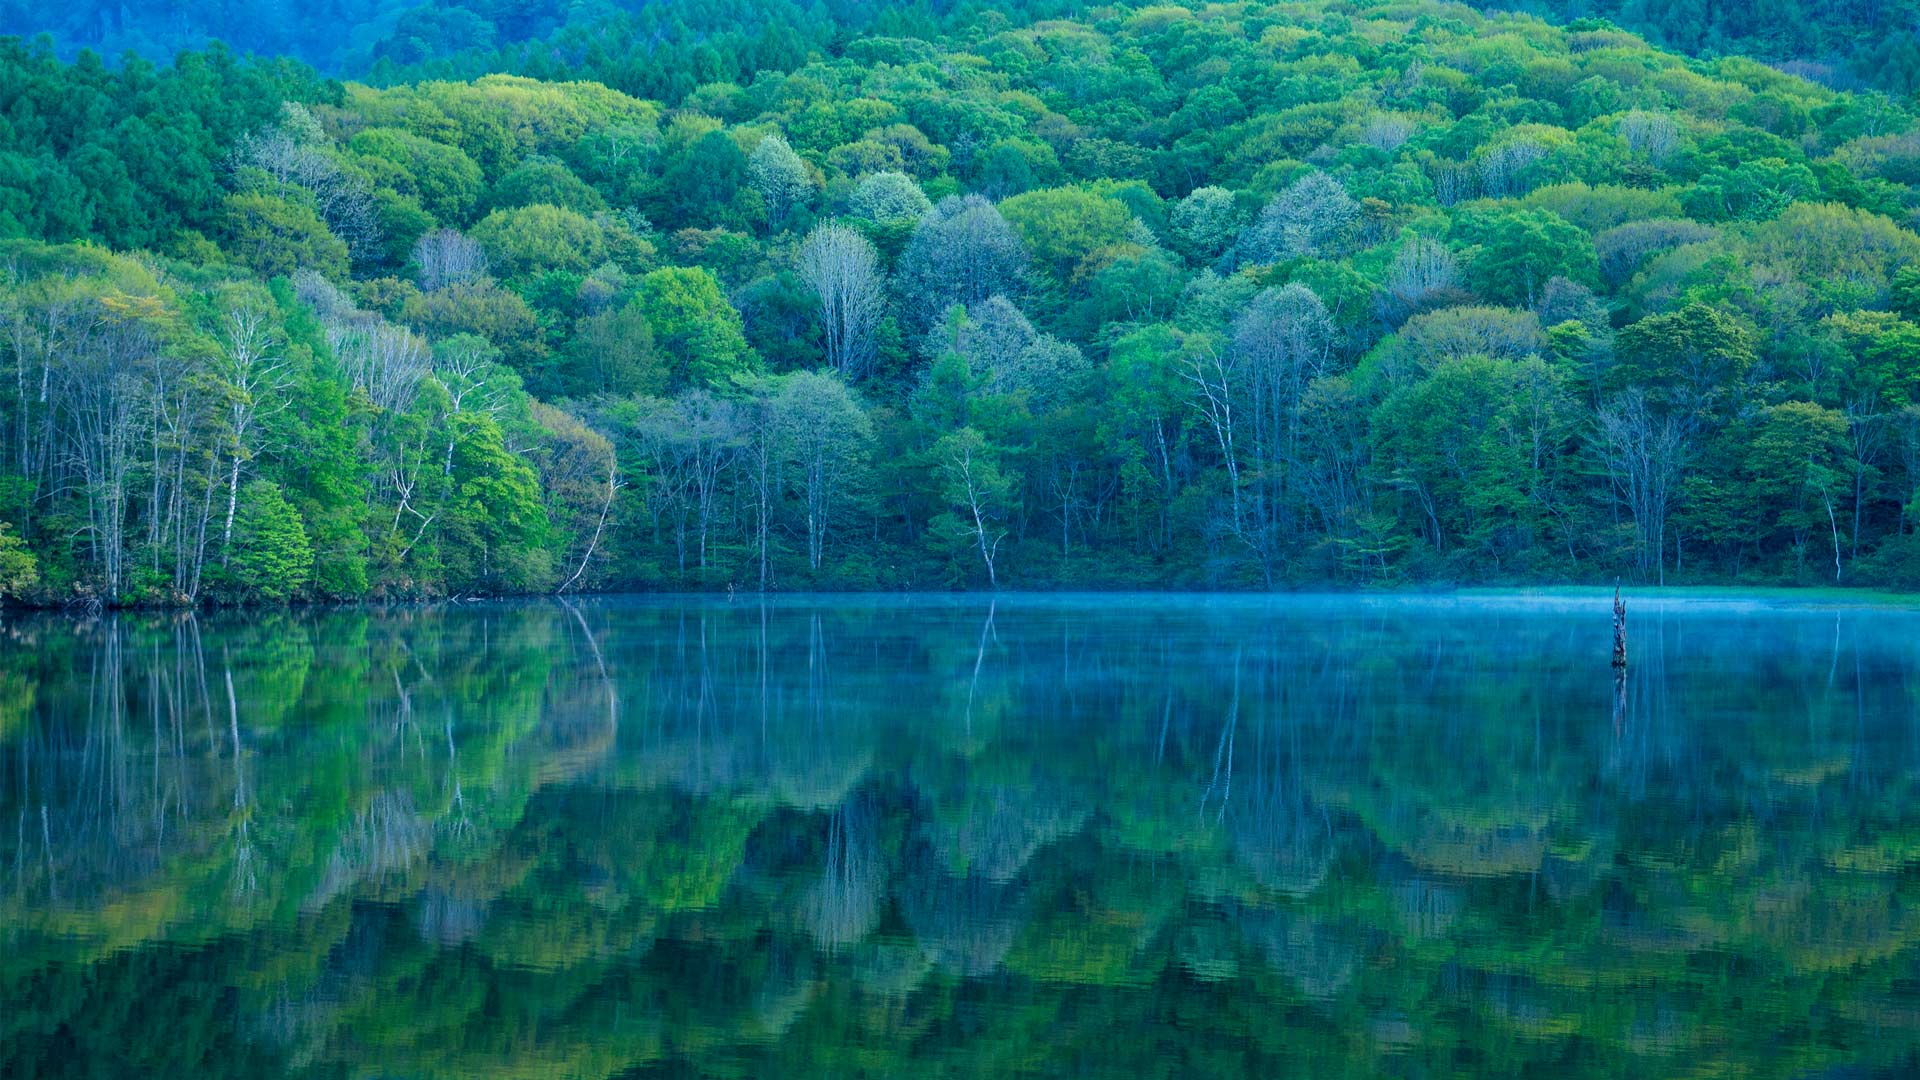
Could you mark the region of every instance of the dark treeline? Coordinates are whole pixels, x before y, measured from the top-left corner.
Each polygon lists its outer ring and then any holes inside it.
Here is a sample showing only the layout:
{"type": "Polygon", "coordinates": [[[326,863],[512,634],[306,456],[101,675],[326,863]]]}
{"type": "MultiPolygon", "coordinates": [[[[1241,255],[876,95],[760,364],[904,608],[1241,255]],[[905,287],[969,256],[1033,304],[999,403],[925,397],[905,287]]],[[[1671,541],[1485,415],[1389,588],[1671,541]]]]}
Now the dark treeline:
{"type": "Polygon", "coordinates": [[[1911,0],[1664,0],[1474,0],[1476,7],[1534,13],[1592,28],[1604,19],[1646,37],[1653,44],[1699,55],[1741,55],[1755,57],[1834,86],[1869,86],[1907,95],[1920,88],[1920,7],[1911,0]]]}
{"type": "Polygon", "coordinates": [[[1914,584],[1920,577],[1912,510],[1920,481],[1919,127],[1899,100],[1832,90],[1743,59],[1685,60],[1617,30],[1410,3],[1112,9],[1049,22],[972,10],[939,19],[875,14],[869,28],[766,53],[765,19],[648,60],[618,45],[643,24],[606,22],[594,48],[524,53],[520,73],[359,85],[215,49],[160,66],[59,60],[44,44],[0,47],[0,433],[0,594],[118,604],[640,588],[1223,587],[1609,579],[1914,584]]]}
{"type": "MultiPolygon", "coordinates": [[[[30,0],[0,0],[0,32],[30,37],[45,32],[68,59],[84,48],[112,57],[131,53],[157,62],[219,41],[245,53],[295,57],[329,74],[392,82],[433,74],[503,71],[594,79],[643,97],[673,97],[703,83],[738,79],[759,70],[791,71],[805,64],[811,50],[835,50],[865,32],[929,36],[963,27],[981,14],[1023,25],[1037,19],[1067,17],[1086,7],[1066,1],[985,4],[866,2],[799,3],[794,0],[634,0],[568,5],[544,1],[475,0],[423,5],[413,0],[331,0],[302,4],[257,0],[89,0],[53,7],[30,0]]],[[[1591,31],[1617,25],[1660,46],[1700,56],[1748,55],[1836,87],[1870,86],[1905,95],[1920,87],[1920,5],[1913,0],[1471,0],[1482,10],[1526,12],[1591,31]]]]}
{"type": "Polygon", "coordinates": [[[388,74],[429,66],[497,63],[524,50],[562,49],[614,26],[629,32],[615,39],[622,54],[678,62],[729,54],[751,40],[760,59],[805,63],[807,47],[829,44],[839,32],[867,26],[876,14],[896,10],[893,4],[801,4],[778,0],[697,0],[667,4],[634,1],[585,5],[469,0],[450,4],[422,4],[412,0],[324,0],[300,4],[255,0],[224,3],[207,0],[90,0],[54,7],[25,0],[0,0],[0,32],[29,37],[45,33],[67,59],[84,48],[112,58],[128,53],[158,62],[220,42],[244,53],[294,57],[331,74],[388,74]]]}

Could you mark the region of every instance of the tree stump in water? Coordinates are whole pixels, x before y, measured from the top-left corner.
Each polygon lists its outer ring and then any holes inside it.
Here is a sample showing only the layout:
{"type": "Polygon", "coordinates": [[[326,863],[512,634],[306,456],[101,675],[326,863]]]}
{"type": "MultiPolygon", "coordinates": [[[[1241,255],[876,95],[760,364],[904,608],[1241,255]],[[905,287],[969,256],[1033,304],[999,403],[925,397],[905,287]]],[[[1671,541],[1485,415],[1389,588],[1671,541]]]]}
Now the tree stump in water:
{"type": "Polygon", "coordinates": [[[1617,583],[1613,609],[1613,645],[1612,666],[1616,669],[1624,669],[1627,665],[1626,642],[1626,608],[1617,583]]]}

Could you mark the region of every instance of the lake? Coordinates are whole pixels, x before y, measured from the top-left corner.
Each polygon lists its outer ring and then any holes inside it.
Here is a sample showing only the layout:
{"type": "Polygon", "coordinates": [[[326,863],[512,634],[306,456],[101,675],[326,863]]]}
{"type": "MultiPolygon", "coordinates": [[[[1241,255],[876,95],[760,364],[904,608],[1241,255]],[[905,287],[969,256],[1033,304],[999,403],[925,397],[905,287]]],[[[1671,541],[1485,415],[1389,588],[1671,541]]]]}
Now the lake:
{"type": "Polygon", "coordinates": [[[590,599],[389,609],[78,620],[14,616],[0,624],[0,1076],[764,1077],[781,1076],[1894,1076],[1920,1064],[1920,611],[1858,604],[1634,596],[1627,677],[1612,673],[1610,593],[1447,597],[974,596],[590,599]]]}

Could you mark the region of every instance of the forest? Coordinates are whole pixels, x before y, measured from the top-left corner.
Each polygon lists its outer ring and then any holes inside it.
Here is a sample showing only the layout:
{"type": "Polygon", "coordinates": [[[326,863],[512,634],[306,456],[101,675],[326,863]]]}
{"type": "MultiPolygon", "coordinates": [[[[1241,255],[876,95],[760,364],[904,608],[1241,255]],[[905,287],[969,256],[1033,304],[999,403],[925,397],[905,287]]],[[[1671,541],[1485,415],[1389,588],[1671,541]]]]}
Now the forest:
{"type": "MultiPolygon", "coordinates": [[[[982,11],[1016,19],[1066,16],[1079,7],[1066,0],[1029,0],[1018,5],[887,0],[801,4],[794,0],[620,0],[564,5],[536,0],[462,0],[421,5],[411,0],[324,0],[294,5],[275,0],[79,0],[55,10],[32,0],[0,0],[0,34],[50,35],[63,57],[87,48],[109,57],[131,52],[157,62],[220,41],[243,52],[296,57],[323,72],[391,83],[430,73],[514,71],[555,59],[598,67],[594,77],[647,97],[630,80],[674,79],[691,61],[709,72],[735,61],[745,45],[759,65],[779,56],[801,61],[807,52],[873,30],[893,35],[910,26],[925,36],[976,19],[982,11]]],[[[1903,0],[1467,0],[1481,9],[1522,11],[1592,28],[1605,19],[1662,47],[1704,57],[1750,56],[1831,86],[1910,93],[1920,86],[1920,2],[1903,0]]]]}
{"type": "Polygon", "coordinates": [[[1274,588],[1601,581],[1920,585],[1920,114],[1902,93],[1841,89],[1747,57],[1681,55],[1594,17],[1567,23],[1416,0],[805,13],[769,0],[524,25],[485,54],[416,49],[359,82],[213,44],[165,61],[67,53],[50,38],[0,42],[0,597],[109,606],[388,599],[627,589],[1274,588]]]}

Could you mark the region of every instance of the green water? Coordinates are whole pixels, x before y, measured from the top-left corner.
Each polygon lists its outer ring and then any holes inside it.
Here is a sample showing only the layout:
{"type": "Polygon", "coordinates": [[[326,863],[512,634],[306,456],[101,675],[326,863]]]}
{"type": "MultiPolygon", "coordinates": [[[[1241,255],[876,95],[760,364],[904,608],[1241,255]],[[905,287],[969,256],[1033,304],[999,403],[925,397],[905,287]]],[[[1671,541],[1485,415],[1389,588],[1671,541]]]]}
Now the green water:
{"type": "Polygon", "coordinates": [[[0,623],[0,1077],[1207,1076],[1892,1076],[1914,1068],[1920,1045],[1920,611],[1726,599],[1635,599],[1627,680],[1609,671],[1609,597],[1560,594],[1455,598],[964,597],[604,600],[343,613],[0,623]]]}

